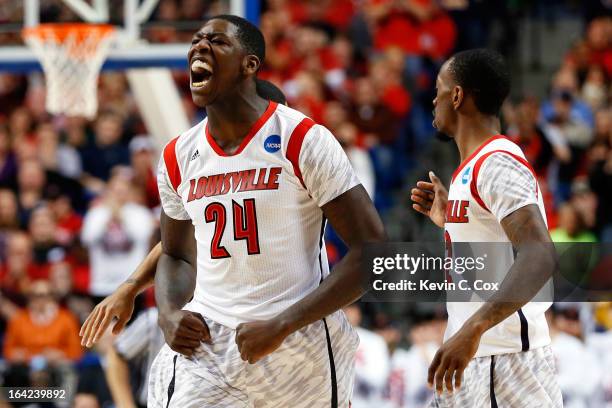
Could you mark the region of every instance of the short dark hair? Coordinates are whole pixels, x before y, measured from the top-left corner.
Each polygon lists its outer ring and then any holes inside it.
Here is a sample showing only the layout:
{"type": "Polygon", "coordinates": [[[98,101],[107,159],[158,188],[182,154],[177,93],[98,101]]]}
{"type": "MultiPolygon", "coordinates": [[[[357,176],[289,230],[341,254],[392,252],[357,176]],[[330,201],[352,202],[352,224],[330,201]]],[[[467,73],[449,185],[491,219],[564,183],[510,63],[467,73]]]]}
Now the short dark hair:
{"type": "Polygon", "coordinates": [[[218,15],[209,17],[207,21],[218,19],[227,21],[236,27],[238,40],[248,54],[257,56],[260,61],[260,66],[263,65],[265,58],[265,41],[262,32],[253,24],[247,20],[241,17],[233,15],[218,15]]]}
{"type": "Polygon", "coordinates": [[[286,105],[286,98],[282,90],[275,85],[269,81],[256,78],[255,82],[256,86],[256,91],[259,96],[265,99],[271,100],[279,104],[286,105]]]}
{"type": "Polygon", "coordinates": [[[499,114],[500,109],[510,90],[510,74],[505,61],[501,54],[489,49],[473,49],[456,53],[452,58],[449,65],[449,69],[458,85],[473,97],[476,106],[480,112],[487,114],[495,115],[499,114]]]}

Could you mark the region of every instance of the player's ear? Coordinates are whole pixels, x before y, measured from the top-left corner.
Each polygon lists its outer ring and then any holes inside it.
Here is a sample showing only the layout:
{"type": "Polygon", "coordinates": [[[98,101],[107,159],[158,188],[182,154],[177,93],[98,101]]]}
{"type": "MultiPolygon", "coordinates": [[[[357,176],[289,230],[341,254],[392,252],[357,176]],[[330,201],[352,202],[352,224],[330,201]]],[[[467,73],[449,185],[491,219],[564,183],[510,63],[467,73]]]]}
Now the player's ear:
{"type": "Polygon", "coordinates": [[[247,55],[243,60],[243,73],[248,76],[249,75],[253,75],[257,72],[259,68],[261,63],[258,57],[257,56],[250,54],[252,55],[247,55]]]}
{"type": "Polygon", "coordinates": [[[458,110],[461,106],[463,102],[464,98],[464,92],[462,87],[457,85],[453,88],[451,96],[451,102],[454,110],[458,110]]]}

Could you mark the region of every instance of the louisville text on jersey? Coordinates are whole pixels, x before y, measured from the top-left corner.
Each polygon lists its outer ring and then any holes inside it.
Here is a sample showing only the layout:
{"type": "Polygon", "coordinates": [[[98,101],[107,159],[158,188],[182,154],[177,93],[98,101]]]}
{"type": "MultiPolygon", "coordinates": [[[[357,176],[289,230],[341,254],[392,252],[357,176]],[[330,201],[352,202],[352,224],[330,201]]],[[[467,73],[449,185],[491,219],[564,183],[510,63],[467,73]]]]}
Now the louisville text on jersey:
{"type": "Polygon", "coordinates": [[[282,171],[282,167],[273,167],[269,168],[250,169],[201,177],[198,179],[191,179],[188,198],[188,202],[206,197],[222,195],[239,192],[258,190],[275,190],[279,188],[278,178],[282,171]]]}
{"type": "Polygon", "coordinates": [[[469,223],[469,218],[467,214],[467,210],[469,206],[469,200],[448,200],[446,211],[446,223],[469,223]]]}

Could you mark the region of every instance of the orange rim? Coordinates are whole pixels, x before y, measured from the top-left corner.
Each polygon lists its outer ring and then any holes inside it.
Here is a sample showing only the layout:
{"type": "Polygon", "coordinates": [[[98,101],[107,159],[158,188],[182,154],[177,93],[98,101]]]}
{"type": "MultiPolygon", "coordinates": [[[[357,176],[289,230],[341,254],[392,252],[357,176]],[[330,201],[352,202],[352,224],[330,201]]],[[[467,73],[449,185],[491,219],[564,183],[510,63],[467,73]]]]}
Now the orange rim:
{"type": "Polygon", "coordinates": [[[60,43],[64,42],[68,37],[76,36],[76,40],[80,42],[87,38],[94,36],[101,40],[115,31],[115,26],[108,24],[71,23],[47,23],[32,27],[23,29],[21,34],[25,37],[37,38],[43,40],[53,37],[57,39],[60,43]]]}

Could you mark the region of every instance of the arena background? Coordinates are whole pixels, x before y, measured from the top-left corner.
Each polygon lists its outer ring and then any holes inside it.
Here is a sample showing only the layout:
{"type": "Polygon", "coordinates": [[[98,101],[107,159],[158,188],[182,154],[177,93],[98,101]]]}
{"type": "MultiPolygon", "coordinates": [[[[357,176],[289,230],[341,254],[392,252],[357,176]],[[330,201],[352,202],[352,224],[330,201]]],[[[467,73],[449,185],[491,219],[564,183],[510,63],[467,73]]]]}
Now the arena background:
{"type": "MultiPolygon", "coordinates": [[[[260,25],[267,42],[267,59],[259,76],[282,87],[290,105],[328,127],[341,142],[359,176],[380,211],[392,241],[441,241],[441,231],[410,208],[409,189],[431,169],[446,182],[459,161],[455,145],[438,141],[431,125],[435,76],[442,62],[456,51],[478,47],[493,47],[506,57],[513,76],[512,95],[502,109],[503,132],[522,146],[537,175],[545,199],[551,235],[556,242],[612,242],[612,33],[611,2],[603,0],[571,1],[368,0],[246,1],[161,0],[130,35],[140,40],[112,53],[98,81],[98,113],[93,119],[49,115],[45,109],[45,80],[36,59],[24,48],[20,33],[28,16],[24,9],[36,3],[40,22],[81,22],[84,17],[60,0],[0,1],[0,342],[2,346],[0,373],[4,385],[54,385],[68,388],[71,399],[57,406],[114,407],[105,378],[106,356],[114,341],[109,335],[93,349],[81,349],[78,328],[92,307],[126,278],[158,239],[159,200],[154,177],[161,144],[204,117],[191,101],[185,55],[191,36],[206,15],[235,12],[260,25]],[[97,206],[114,206],[134,215],[135,225],[110,224],[105,230],[95,229],[97,206]],[[35,355],[19,345],[23,338],[44,333],[45,350],[35,355]],[[39,326],[23,312],[29,308],[53,317],[49,325],[39,326]],[[107,276],[92,276],[92,269],[107,271],[107,276]]],[[[362,339],[358,357],[353,407],[417,407],[425,405],[431,393],[426,386],[427,365],[441,341],[445,323],[444,305],[404,303],[362,303],[347,310],[362,339]]],[[[549,316],[559,379],[566,407],[612,407],[612,304],[606,303],[556,304],[549,316]]],[[[148,349],[142,345],[129,358],[136,405],[148,349]]],[[[126,12],[139,2],[110,0],[108,20],[126,30],[126,12]]],[[[325,239],[331,264],[340,260],[345,248],[330,229],[325,239]]],[[[151,290],[138,298],[138,313],[154,306],[151,290]]]]}

